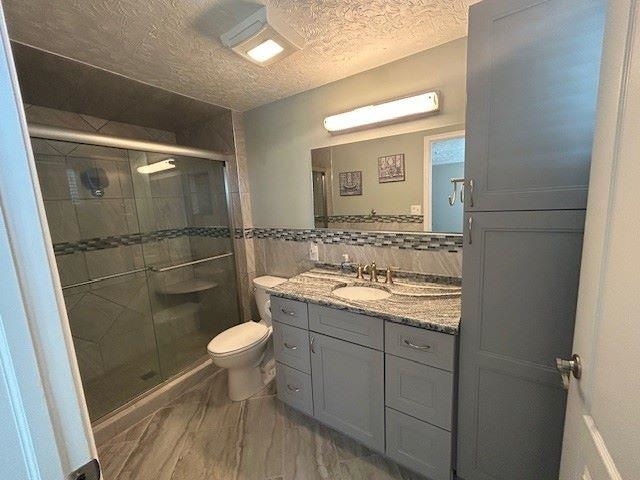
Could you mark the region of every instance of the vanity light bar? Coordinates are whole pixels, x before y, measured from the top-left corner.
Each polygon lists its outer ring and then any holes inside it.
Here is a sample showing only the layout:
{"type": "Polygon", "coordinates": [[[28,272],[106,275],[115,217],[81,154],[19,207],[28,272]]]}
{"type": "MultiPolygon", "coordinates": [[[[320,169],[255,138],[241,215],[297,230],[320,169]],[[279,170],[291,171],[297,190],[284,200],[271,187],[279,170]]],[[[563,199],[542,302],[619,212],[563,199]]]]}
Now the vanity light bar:
{"type": "Polygon", "coordinates": [[[374,126],[374,125],[410,119],[409,117],[416,118],[423,115],[439,111],[439,94],[437,90],[378,104],[365,106],[346,112],[324,118],[324,127],[330,132],[341,132],[374,126]]]}

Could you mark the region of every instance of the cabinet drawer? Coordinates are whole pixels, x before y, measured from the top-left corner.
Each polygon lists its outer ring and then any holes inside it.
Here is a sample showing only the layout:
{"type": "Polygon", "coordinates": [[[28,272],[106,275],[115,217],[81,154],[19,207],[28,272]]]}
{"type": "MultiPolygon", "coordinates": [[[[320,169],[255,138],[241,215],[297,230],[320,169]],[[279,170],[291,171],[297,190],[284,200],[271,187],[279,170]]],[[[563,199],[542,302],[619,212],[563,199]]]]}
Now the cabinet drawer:
{"type": "Polygon", "coordinates": [[[273,322],[274,353],[276,361],[306,373],[310,373],[309,335],[309,331],[277,322],[273,322]]]}
{"type": "Polygon", "coordinates": [[[386,450],[387,456],[404,466],[427,477],[431,480],[451,480],[451,436],[449,432],[389,408],[386,408],[386,450]]]}
{"type": "Polygon", "coordinates": [[[451,431],[453,388],[453,373],[445,371],[387,354],[385,358],[385,383],[386,405],[407,414],[445,429],[451,431]]]}
{"type": "Polygon", "coordinates": [[[385,322],[385,352],[404,358],[453,372],[455,364],[455,336],[423,329],[389,322],[385,322]]]}
{"type": "Polygon", "coordinates": [[[280,363],[276,363],[276,373],[277,395],[280,400],[310,416],[313,416],[313,404],[312,397],[311,376],[280,363]]]}
{"type": "Polygon", "coordinates": [[[381,319],[360,314],[357,314],[333,308],[310,304],[309,307],[309,329],[318,332],[350,342],[380,350],[384,349],[383,348],[384,323],[381,319]]]}
{"type": "Polygon", "coordinates": [[[282,323],[305,329],[308,329],[308,319],[307,304],[303,302],[292,300],[271,296],[271,307],[272,319],[282,323]]]}

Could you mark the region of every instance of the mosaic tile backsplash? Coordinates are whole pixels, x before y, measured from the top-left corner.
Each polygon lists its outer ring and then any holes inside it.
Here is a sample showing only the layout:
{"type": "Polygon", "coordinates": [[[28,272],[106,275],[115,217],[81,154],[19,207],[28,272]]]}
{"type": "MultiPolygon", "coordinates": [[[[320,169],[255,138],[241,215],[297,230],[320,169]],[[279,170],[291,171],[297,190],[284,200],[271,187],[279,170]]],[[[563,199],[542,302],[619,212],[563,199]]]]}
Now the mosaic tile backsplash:
{"type": "Polygon", "coordinates": [[[55,256],[64,255],[80,252],[100,250],[122,246],[141,244],[160,241],[164,239],[187,237],[200,237],[227,238],[231,235],[229,228],[225,226],[214,226],[212,227],[190,227],[160,230],[147,233],[138,233],[123,235],[93,238],[74,242],[69,242],[57,243],[53,245],[55,256]]]}
{"type": "MultiPolygon", "coordinates": [[[[462,250],[462,235],[452,234],[377,232],[317,229],[255,228],[235,228],[233,237],[237,239],[248,238],[263,238],[283,240],[288,241],[370,246],[419,250],[442,250],[450,252],[458,252],[462,250]]],[[[208,226],[204,227],[190,227],[160,230],[147,233],[138,233],[123,235],[93,238],[74,242],[64,242],[54,244],[54,251],[57,256],[86,251],[90,251],[114,248],[121,246],[153,242],[168,238],[191,237],[202,237],[225,238],[230,237],[230,229],[225,226],[208,226]]]]}
{"type": "Polygon", "coordinates": [[[244,234],[248,237],[277,239],[290,241],[311,242],[330,244],[339,244],[384,247],[419,250],[442,250],[452,252],[462,252],[463,237],[459,234],[441,234],[414,232],[409,233],[403,232],[380,232],[322,229],[297,229],[275,228],[255,228],[245,230],[244,234]]]}
{"type": "Polygon", "coordinates": [[[425,220],[423,215],[379,215],[341,215],[319,216],[314,217],[316,221],[327,221],[329,224],[334,223],[421,223],[425,220]]]}

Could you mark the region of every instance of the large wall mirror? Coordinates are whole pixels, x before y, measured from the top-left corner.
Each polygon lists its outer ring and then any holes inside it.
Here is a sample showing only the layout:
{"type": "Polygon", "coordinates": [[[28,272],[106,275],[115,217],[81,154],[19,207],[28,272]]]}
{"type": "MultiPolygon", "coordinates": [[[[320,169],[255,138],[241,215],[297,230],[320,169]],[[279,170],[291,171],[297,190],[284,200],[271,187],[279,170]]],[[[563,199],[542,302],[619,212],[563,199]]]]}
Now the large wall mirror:
{"type": "Polygon", "coordinates": [[[311,153],[315,228],[384,231],[423,231],[445,233],[462,233],[464,194],[463,189],[465,138],[463,130],[435,135],[422,131],[315,149],[311,153]]]}

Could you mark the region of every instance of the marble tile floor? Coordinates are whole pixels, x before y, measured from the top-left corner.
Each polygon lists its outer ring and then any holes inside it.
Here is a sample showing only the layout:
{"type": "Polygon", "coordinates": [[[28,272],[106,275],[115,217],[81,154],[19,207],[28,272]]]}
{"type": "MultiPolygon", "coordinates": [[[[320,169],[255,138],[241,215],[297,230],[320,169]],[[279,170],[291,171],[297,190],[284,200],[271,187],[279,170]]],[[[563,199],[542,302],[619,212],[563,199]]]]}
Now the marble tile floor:
{"type": "Polygon", "coordinates": [[[173,403],[161,409],[115,437],[97,446],[105,480],[347,480],[424,480],[417,475],[404,469],[345,436],[324,426],[284,405],[276,398],[273,384],[255,396],[243,402],[231,402],[226,395],[226,373],[220,370],[207,381],[187,391],[173,403]]]}

